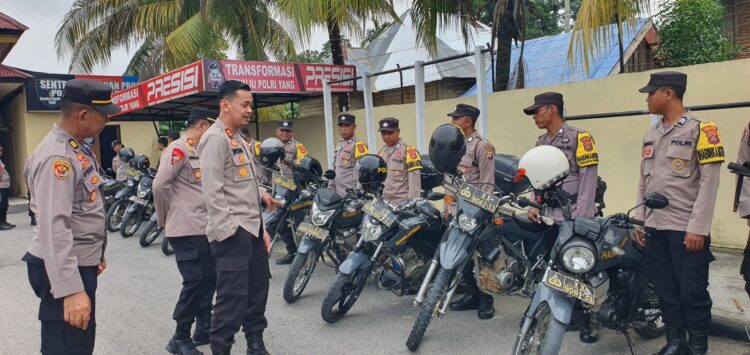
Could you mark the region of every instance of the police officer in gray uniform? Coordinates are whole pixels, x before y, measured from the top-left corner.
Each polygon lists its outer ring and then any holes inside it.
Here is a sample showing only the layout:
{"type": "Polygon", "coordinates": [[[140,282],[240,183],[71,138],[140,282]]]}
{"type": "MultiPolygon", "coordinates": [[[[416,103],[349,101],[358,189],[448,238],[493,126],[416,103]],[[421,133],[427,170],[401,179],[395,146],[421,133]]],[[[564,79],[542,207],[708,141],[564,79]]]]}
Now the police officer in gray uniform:
{"type": "Polygon", "coordinates": [[[41,322],[41,354],[92,354],[94,349],[96,322],[95,318],[97,278],[106,268],[104,253],[106,238],[104,203],[101,192],[101,179],[95,154],[81,141],[98,135],[104,127],[110,115],[118,113],[121,109],[111,101],[111,87],[91,80],[72,80],[67,82],[63,92],[60,118],[26,161],[24,174],[29,190],[32,210],[36,213],[38,225],[34,232],[29,249],[22,259],[27,262],[29,283],[40,301],[38,318],[41,322]]]}
{"type": "Polygon", "coordinates": [[[248,344],[247,354],[268,354],[263,341],[263,332],[267,326],[265,311],[269,288],[268,241],[267,234],[263,230],[261,214],[261,200],[270,210],[280,204],[268,194],[259,189],[251,156],[250,145],[240,133],[240,129],[248,124],[252,116],[252,93],[248,85],[232,79],[221,85],[218,96],[220,109],[219,117],[201,138],[198,148],[203,191],[208,214],[206,233],[210,244],[212,254],[216,259],[217,280],[216,285],[216,296],[211,323],[210,346],[213,354],[229,355],[234,341],[234,335],[242,328],[248,344]]]}
{"type": "Polygon", "coordinates": [[[341,113],[338,118],[339,133],[342,139],[334,150],[334,171],[336,175],[329,188],[337,192],[341,196],[345,196],[347,189],[355,189],[357,184],[355,170],[356,163],[361,157],[368,154],[368,148],[364,141],[360,140],[355,134],[356,129],[355,116],[347,113],[341,113]]]}
{"type": "Polygon", "coordinates": [[[384,159],[388,168],[388,172],[384,184],[383,198],[387,201],[396,204],[411,199],[420,197],[421,193],[421,171],[422,167],[420,154],[415,147],[407,145],[400,137],[399,120],[390,116],[379,121],[379,128],[383,141],[387,144],[379,150],[378,155],[384,159]]]}
{"type": "Polygon", "coordinates": [[[712,301],[708,289],[709,263],[715,259],[710,250],[710,231],[719,182],[720,167],[724,159],[724,149],[717,125],[712,122],[702,120],[683,106],[683,99],[687,83],[687,75],[679,72],[662,72],[652,74],[649,83],[639,91],[648,94],[647,103],[650,114],[662,115],[662,119],[648,130],[643,138],[641,172],[636,200],[640,202],[647,193],[657,192],[669,198],[669,205],[663,209],[654,210],[641,207],[636,210],[635,217],[645,221],[645,233],[636,232],[636,241],[645,246],[651,280],[658,296],[666,329],[667,343],[658,354],[680,354],[687,351],[692,354],[705,354],[708,348],[707,338],[711,320],[712,301]],[[685,347],[685,329],[689,336],[685,347]]]}
{"type": "MultiPolygon", "coordinates": [[[[293,166],[295,161],[304,157],[308,154],[304,145],[300,142],[294,139],[293,124],[291,120],[278,121],[278,126],[276,132],[277,137],[284,145],[284,157],[277,162],[277,166],[283,176],[289,179],[293,179],[293,166]]],[[[291,264],[296,254],[297,248],[291,230],[288,226],[284,225],[279,233],[286,246],[287,254],[275,261],[277,265],[291,264]]]]}
{"type": "Polygon", "coordinates": [[[175,334],[168,343],[167,349],[170,353],[195,355],[202,354],[195,346],[209,343],[211,308],[216,280],[215,259],[211,256],[209,244],[206,234],[207,213],[202,191],[202,178],[197,147],[201,137],[210,126],[215,113],[204,109],[195,108],[190,111],[185,135],[168,145],[160,159],[160,166],[153,183],[153,193],[159,227],[165,228],[165,234],[174,250],[176,263],[183,280],[182,289],[173,313],[173,318],[177,323],[175,334]],[[194,336],[190,338],[190,329],[195,318],[196,324],[194,336]]]}
{"type": "Polygon", "coordinates": [[[110,143],[112,148],[116,153],[112,161],[112,168],[116,175],[115,178],[118,181],[126,181],[128,176],[129,162],[122,160],[119,154],[124,147],[122,143],[119,139],[115,139],[110,143]]]}

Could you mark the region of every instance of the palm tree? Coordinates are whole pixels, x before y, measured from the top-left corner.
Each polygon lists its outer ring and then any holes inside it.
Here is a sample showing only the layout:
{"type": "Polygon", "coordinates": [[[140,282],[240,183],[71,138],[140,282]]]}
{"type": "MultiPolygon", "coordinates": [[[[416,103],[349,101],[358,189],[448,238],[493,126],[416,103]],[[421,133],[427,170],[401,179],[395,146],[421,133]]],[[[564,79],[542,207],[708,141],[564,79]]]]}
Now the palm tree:
{"type": "Polygon", "coordinates": [[[619,55],[620,72],[624,73],[623,42],[622,44],[623,26],[628,26],[631,30],[635,29],[637,20],[642,13],[650,11],[650,0],[583,0],[575,22],[568,53],[568,61],[573,64],[577,59],[583,61],[585,72],[589,73],[590,58],[596,56],[602,47],[608,46],[611,34],[609,24],[617,23],[617,32],[619,47],[619,55]]]}
{"type": "Polygon", "coordinates": [[[273,17],[267,0],[76,0],[58,30],[55,41],[59,57],[71,56],[70,72],[89,73],[96,65],[109,63],[114,49],[124,47],[128,49],[138,46],[125,72],[147,78],[204,58],[221,57],[228,46],[225,37],[237,46],[241,58],[247,60],[266,60],[269,52],[278,59],[295,58],[293,39],[273,17]]]}

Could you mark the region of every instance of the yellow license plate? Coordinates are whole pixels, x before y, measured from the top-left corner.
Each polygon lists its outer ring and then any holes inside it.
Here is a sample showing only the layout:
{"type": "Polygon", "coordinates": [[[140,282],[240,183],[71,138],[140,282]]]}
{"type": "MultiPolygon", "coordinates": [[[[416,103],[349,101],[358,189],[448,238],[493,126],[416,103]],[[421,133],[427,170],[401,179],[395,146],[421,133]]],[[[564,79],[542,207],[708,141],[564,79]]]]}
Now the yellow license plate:
{"type": "Polygon", "coordinates": [[[494,214],[497,211],[500,204],[500,198],[485,192],[478,188],[467,183],[464,183],[459,189],[458,196],[472,204],[494,214]]]}
{"type": "Polygon", "coordinates": [[[277,175],[272,178],[273,183],[289,190],[293,191],[297,189],[297,185],[294,182],[294,181],[288,178],[281,176],[277,175]]]}
{"type": "Polygon", "coordinates": [[[369,202],[363,206],[362,210],[377,220],[382,223],[387,227],[391,227],[396,220],[396,216],[382,203],[369,202]]]}
{"type": "Polygon", "coordinates": [[[324,240],[328,237],[329,231],[315,226],[309,223],[303,222],[297,227],[297,231],[300,235],[305,236],[316,239],[324,240]]]}
{"type": "Polygon", "coordinates": [[[544,283],[550,287],[576,298],[590,305],[596,305],[596,291],[593,287],[584,283],[577,279],[555,271],[548,269],[544,277],[544,283]]]}

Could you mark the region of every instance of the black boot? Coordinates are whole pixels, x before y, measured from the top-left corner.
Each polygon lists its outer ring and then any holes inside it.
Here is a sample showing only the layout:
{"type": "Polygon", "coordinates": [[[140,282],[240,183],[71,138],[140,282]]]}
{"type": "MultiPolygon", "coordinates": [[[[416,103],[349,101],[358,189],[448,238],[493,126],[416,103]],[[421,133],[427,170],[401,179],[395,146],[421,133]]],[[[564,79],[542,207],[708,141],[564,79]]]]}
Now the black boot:
{"type": "Polygon", "coordinates": [[[282,265],[291,264],[294,259],[296,255],[296,252],[289,252],[286,255],[278,259],[274,262],[278,265],[282,265]]]}
{"type": "Polygon", "coordinates": [[[15,224],[11,224],[6,221],[7,222],[3,222],[3,224],[9,227],[11,228],[9,229],[15,228],[16,226],[15,224]]]}
{"type": "Polygon", "coordinates": [[[666,331],[666,336],[667,344],[661,348],[659,352],[653,355],[682,355],[686,353],[686,350],[684,330],[681,328],[667,326],[666,331]]]}
{"type": "Polygon", "coordinates": [[[693,355],[703,355],[707,353],[708,347],[708,332],[706,331],[692,330],[688,329],[688,354],[693,355]]]}
{"type": "Polygon", "coordinates": [[[598,334],[597,330],[592,328],[591,323],[591,315],[587,312],[584,311],[582,315],[582,321],[581,328],[579,334],[579,340],[584,343],[591,344],[589,343],[594,343],[598,341],[598,334]]]}
{"type": "Polygon", "coordinates": [[[203,355],[203,353],[196,349],[195,345],[190,338],[190,329],[193,322],[178,322],[174,336],[170,340],[166,347],[167,351],[172,354],[185,355],[203,355]]]}
{"type": "Polygon", "coordinates": [[[263,339],[263,333],[261,330],[260,332],[250,333],[246,333],[247,347],[247,355],[270,355],[270,354],[265,347],[263,339]]]}
{"type": "Polygon", "coordinates": [[[8,230],[13,229],[13,227],[9,225],[4,223],[0,223],[0,230],[8,230]]]}
{"type": "Polygon", "coordinates": [[[196,317],[196,323],[192,339],[194,344],[197,346],[207,344],[209,343],[209,335],[211,320],[212,315],[210,310],[199,313],[196,317]]]}
{"type": "Polygon", "coordinates": [[[465,294],[462,298],[456,301],[450,302],[449,309],[453,311],[461,311],[477,309],[479,308],[479,298],[478,291],[473,292],[469,292],[465,294]]]}
{"type": "Polygon", "coordinates": [[[495,312],[494,305],[494,301],[493,296],[481,293],[479,294],[478,311],[478,318],[484,320],[493,318],[495,312]]]}

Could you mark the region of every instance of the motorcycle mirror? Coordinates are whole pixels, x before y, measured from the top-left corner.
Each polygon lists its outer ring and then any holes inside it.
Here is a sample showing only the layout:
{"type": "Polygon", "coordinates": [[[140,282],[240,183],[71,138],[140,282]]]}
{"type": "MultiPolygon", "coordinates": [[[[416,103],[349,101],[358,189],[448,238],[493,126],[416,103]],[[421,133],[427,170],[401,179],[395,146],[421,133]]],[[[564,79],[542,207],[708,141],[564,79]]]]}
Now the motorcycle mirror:
{"type": "Polygon", "coordinates": [[[647,208],[654,209],[663,209],[669,205],[669,200],[665,196],[654,192],[652,192],[645,195],[645,204],[647,208]]]}
{"type": "Polygon", "coordinates": [[[431,192],[427,194],[426,198],[431,201],[437,201],[441,200],[445,197],[445,193],[431,192]]]}
{"type": "Polygon", "coordinates": [[[336,175],[334,171],[330,169],[329,169],[325,171],[323,175],[327,180],[334,180],[336,175]]]}

